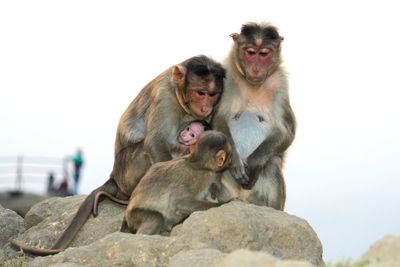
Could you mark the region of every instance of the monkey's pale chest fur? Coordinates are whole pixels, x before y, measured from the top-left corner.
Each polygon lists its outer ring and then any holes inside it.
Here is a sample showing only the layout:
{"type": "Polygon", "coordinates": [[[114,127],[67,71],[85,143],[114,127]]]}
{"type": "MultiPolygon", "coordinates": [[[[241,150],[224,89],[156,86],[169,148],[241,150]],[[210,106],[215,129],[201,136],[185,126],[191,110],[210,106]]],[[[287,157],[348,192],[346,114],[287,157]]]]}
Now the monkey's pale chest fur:
{"type": "Polygon", "coordinates": [[[274,116],[276,113],[273,105],[276,93],[279,86],[279,76],[274,74],[259,88],[253,88],[242,90],[239,88],[248,88],[248,86],[240,85],[245,81],[235,80],[236,84],[231,88],[236,90],[236,97],[232,98],[231,105],[231,115],[228,122],[229,127],[237,149],[243,159],[247,158],[270,134],[274,126],[274,116]]]}

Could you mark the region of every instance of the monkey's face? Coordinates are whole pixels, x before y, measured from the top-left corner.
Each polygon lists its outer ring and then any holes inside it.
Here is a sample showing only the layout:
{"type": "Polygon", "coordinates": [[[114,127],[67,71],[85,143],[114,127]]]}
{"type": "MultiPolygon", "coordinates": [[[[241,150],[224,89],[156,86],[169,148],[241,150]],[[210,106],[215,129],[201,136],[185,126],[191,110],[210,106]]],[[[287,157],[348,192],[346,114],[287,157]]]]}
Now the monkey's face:
{"type": "Polygon", "coordinates": [[[231,35],[235,43],[237,64],[242,74],[249,83],[255,85],[261,84],[265,81],[272,69],[276,67],[279,63],[280,53],[280,45],[283,38],[279,36],[279,34],[275,27],[264,25],[252,24],[244,25],[240,34],[235,33],[231,35]]]}
{"type": "Polygon", "coordinates": [[[221,90],[217,88],[214,79],[209,79],[202,78],[197,76],[197,77],[190,79],[187,92],[188,96],[187,97],[188,101],[187,102],[189,108],[193,114],[197,119],[204,119],[208,117],[213,111],[213,109],[219,98],[221,90]]]}
{"type": "Polygon", "coordinates": [[[267,76],[269,67],[275,51],[272,46],[267,46],[252,44],[246,44],[241,47],[239,52],[240,54],[240,59],[242,67],[245,77],[250,83],[254,84],[258,84],[263,83],[267,76]]]}
{"type": "Polygon", "coordinates": [[[204,132],[205,128],[203,124],[199,122],[191,122],[185,129],[180,132],[178,140],[180,144],[187,146],[194,145],[197,141],[200,135],[200,134],[204,132]]]}

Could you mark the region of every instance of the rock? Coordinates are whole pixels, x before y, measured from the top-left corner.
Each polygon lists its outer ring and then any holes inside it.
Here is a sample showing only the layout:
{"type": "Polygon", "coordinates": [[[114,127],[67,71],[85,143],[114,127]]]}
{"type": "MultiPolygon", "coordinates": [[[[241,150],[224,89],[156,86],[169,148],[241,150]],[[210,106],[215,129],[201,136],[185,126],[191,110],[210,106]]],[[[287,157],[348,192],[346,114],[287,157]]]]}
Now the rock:
{"type": "MultiPolygon", "coordinates": [[[[60,207],[61,209],[60,205],[56,205],[57,201],[57,198],[50,198],[40,202],[36,205],[33,206],[27,213],[24,218],[27,229],[28,229],[38,224],[44,220],[52,215],[57,213],[57,208],[59,212],[60,207]]],[[[63,201],[61,205],[63,205],[62,209],[64,209],[64,205],[68,203],[67,201],[63,200],[63,201]]]]}
{"type": "Polygon", "coordinates": [[[15,237],[19,234],[24,232],[25,228],[24,219],[14,211],[5,208],[0,205],[0,258],[0,262],[17,256],[18,252],[9,248],[8,247],[8,240],[15,237]]]}
{"type": "Polygon", "coordinates": [[[187,267],[189,266],[193,267],[214,266],[223,259],[227,255],[218,250],[214,249],[205,248],[203,249],[183,250],[174,255],[169,261],[168,267],[187,267]]]}
{"type": "Polygon", "coordinates": [[[0,192],[0,204],[4,207],[8,209],[14,210],[16,212],[21,216],[25,216],[25,214],[29,211],[32,206],[41,201],[49,197],[47,196],[39,195],[35,194],[16,191],[12,192],[0,192]]]}
{"type": "Polygon", "coordinates": [[[102,239],[87,246],[83,246],[78,248],[70,248],[63,252],[53,256],[43,257],[37,257],[29,266],[36,267],[48,266],[52,264],[70,263],[82,266],[158,266],[166,266],[169,257],[176,252],[175,248],[171,246],[173,241],[166,237],[157,235],[151,236],[137,235],[117,232],[109,235],[102,239]]]}
{"type": "MultiPolygon", "coordinates": [[[[315,233],[306,221],[281,211],[237,201],[226,204],[221,207],[194,213],[182,224],[175,227],[169,236],[154,236],[136,235],[119,232],[123,216],[124,208],[108,201],[104,201],[100,203],[99,216],[95,218],[91,217],[80,231],[68,249],[53,256],[30,258],[29,266],[109,266],[113,265],[126,266],[168,266],[172,267],[197,266],[228,266],[229,261],[242,262],[245,267],[252,263],[251,259],[256,259],[255,263],[273,262],[274,266],[290,266],[290,262],[296,266],[323,265],[321,244],[315,233]]],[[[32,245],[40,245],[47,248],[51,246],[65,228],[83,200],[83,196],[48,199],[34,206],[26,216],[25,221],[31,227],[17,238],[23,240],[32,245]]]]}
{"type": "Polygon", "coordinates": [[[358,266],[373,267],[396,266],[400,266],[400,237],[398,236],[388,235],[383,238],[372,245],[369,249],[353,266],[358,266]]]}
{"type": "MultiPolygon", "coordinates": [[[[22,240],[31,245],[50,248],[65,229],[75,214],[81,203],[85,198],[85,196],[73,196],[64,198],[58,197],[50,198],[39,203],[32,208],[25,216],[25,221],[29,228],[25,233],[17,239],[22,240]]],[[[100,202],[99,211],[99,215],[95,218],[91,216],[79,232],[70,245],[70,247],[80,246],[89,244],[103,237],[108,234],[119,230],[122,222],[124,207],[118,205],[107,200],[100,202]]]]}
{"type": "Polygon", "coordinates": [[[189,247],[196,247],[196,244],[203,243],[207,247],[217,249],[223,252],[228,253],[241,248],[258,251],[265,251],[278,258],[285,259],[305,260],[317,265],[322,264],[322,246],[316,234],[306,221],[281,211],[266,207],[262,207],[238,201],[234,201],[217,208],[211,209],[205,212],[195,212],[185,221],[181,227],[173,229],[171,236],[176,236],[189,247]]]}
{"type": "Polygon", "coordinates": [[[215,267],[263,267],[267,266],[282,267],[313,267],[313,265],[306,261],[301,261],[285,260],[281,261],[277,258],[267,253],[263,252],[258,252],[245,250],[237,250],[231,253],[227,256],[219,263],[215,267]]]}
{"type": "Polygon", "coordinates": [[[2,247],[7,243],[9,239],[16,236],[20,233],[24,232],[25,228],[24,219],[14,211],[10,210],[11,209],[6,209],[0,205],[0,247],[2,247]]]}

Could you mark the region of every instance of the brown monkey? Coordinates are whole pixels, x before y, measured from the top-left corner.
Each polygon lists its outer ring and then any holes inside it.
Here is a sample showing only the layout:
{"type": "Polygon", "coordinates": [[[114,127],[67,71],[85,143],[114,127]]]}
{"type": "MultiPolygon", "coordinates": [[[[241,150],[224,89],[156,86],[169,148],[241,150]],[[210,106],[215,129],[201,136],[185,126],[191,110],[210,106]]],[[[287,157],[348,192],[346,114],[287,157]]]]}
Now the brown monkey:
{"type": "Polygon", "coordinates": [[[223,133],[215,131],[206,131],[201,136],[190,155],[177,159],[152,165],[146,174],[141,180],[133,192],[126,210],[124,221],[121,231],[127,231],[140,234],[158,234],[164,231],[170,231],[172,227],[181,222],[193,212],[219,206],[223,203],[208,202],[207,199],[211,194],[217,193],[220,186],[220,172],[227,167],[230,162],[231,146],[226,137],[223,133]]]}
{"type": "Polygon", "coordinates": [[[223,92],[223,82],[225,75],[225,71],[221,65],[208,57],[200,55],[189,59],[166,70],[145,86],[131,103],[121,117],[116,134],[114,166],[109,179],[103,185],[91,192],[81,205],[70,224],[52,247],[44,252],[37,248],[33,248],[16,241],[10,241],[14,245],[33,254],[56,253],[66,248],[75,236],[92,212],[96,197],[99,192],[103,192],[122,200],[128,198],[141,178],[153,163],[171,160],[173,151],[179,146],[177,136],[179,127],[184,124],[195,119],[204,120],[209,120],[223,92]]]}
{"type": "Polygon", "coordinates": [[[219,130],[226,134],[233,145],[232,163],[230,167],[230,176],[227,171],[222,181],[225,187],[225,192],[256,204],[269,206],[283,211],[286,197],[285,184],[282,172],[283,159],[286,151],[294,139],[296,126],[295,117],[289,102],[287,74],[281,66],[281,43],[283,39],[279,34],[277,28],[269,24],[248,23],[243,25],[240,34],[236,33],[230,35],[234,43],[227,58],[223,64],[227,70],[226,89],[215,115],[212,124],[213,129],[219,130]],[[240,182],[246,188],[252,190],[247,190],[240,187],[240,182]]]}

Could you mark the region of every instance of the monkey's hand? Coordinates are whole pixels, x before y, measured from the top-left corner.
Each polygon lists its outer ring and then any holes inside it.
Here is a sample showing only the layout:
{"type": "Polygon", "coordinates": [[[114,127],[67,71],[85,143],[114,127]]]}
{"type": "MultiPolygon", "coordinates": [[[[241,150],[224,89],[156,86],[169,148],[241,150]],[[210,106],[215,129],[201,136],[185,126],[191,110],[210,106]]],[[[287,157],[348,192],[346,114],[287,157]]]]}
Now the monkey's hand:
{"type": "Polygon", "coordinates": [[[243,184],[242,187],[245,189],[249,190],[253,188],[258,179],[258,173],[260,172],[256,171],[260,168],[251,163],[253,163],[254,162],[250,160],[246,167],[246,173],[249,178],[249,180],[247,184],[243,184]]]}
{"type": "Polygon", "coordinates": [[[245,170],[247,163],[240,158],[239,154],[235,150],[232,154],[231,162],[229,170],[234,179],[238,181],[241,185],[245,185],[249,183],[249,178],[245,170]]]}

